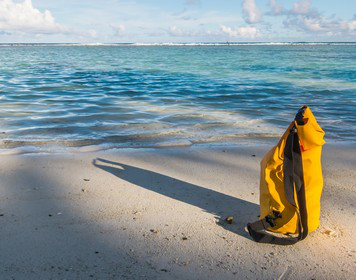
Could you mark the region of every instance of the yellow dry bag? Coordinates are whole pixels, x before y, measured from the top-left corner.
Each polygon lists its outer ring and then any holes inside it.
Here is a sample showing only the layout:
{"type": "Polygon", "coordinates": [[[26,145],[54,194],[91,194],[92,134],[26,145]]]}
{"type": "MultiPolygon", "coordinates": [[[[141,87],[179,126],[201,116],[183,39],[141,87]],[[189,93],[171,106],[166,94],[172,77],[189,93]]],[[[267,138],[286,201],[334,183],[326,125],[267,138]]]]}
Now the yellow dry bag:
{"type": "Polygon", "coordinates": [[[323,185],[321,158],[322,147],[325,143],[324,139],[324,132],[320,127],[317,122],[309,107],[303,106],[298,112],[295,119],[290,125],[276,146],[265,155],[261,162],[260,193],[260,220],[247,225],[248,230],[253,239],[257,242],[285,245],[293,244],[305,238],[309,232],[314,231],[319,226],[320,220],[320,202],[323,185]]]}

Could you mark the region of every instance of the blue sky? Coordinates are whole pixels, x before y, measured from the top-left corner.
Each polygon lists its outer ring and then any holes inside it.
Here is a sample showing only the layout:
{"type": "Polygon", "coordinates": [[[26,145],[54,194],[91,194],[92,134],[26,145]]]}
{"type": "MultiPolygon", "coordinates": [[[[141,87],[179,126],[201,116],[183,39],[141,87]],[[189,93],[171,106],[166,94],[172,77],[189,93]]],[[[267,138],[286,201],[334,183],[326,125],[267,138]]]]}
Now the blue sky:
{"type": "Polygon", "coordinates": [[[91,0],[50,0],[0,0],[0,42],[80,42],[84,43],[111,42],[181,42],[270,41],[274,42],[289,41],[356,41],[356,0],[202,0],[103,0],[99,1],[91,0]]]}

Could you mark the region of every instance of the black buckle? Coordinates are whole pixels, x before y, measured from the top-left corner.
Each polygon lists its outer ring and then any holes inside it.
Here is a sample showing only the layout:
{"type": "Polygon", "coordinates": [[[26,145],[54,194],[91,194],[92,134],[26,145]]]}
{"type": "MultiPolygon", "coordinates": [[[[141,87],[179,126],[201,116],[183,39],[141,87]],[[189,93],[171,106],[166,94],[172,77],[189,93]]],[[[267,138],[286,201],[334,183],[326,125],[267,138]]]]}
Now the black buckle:
{"type": "Polygon", "coordinates": [[[268,215],[265,217],[266,222],[272,227],[274,227],[274,225],[275,227],[274,218],[268,215]]]}
{"type": "Polygon", "coordinates": [[[280,212],[276,210],[272,210],[273,214],[275,218],[273,219],[282,218],[282,216],[280,212]]]}
{"type": "Polygon", "coordinates": [[[282,216],[280,212],[275,210],[272,210],[273,215],[274,215],[273,217],[269,215],[266,216],[265,219],[268,224],[272,227],[276,226],[275,225],[275,220],[278,218],[282,218],[282,216]]]}
{"type": "MultiPolygon", "coordinates": [[[[290,133],[297,133],[297,129],[295,125],[290,129],[290,133]]],[[[299,123],[298,124],[299,126],[299,123]]],[[[304,123],[303,122],[303,124],[304,124],[304,123]]]]}

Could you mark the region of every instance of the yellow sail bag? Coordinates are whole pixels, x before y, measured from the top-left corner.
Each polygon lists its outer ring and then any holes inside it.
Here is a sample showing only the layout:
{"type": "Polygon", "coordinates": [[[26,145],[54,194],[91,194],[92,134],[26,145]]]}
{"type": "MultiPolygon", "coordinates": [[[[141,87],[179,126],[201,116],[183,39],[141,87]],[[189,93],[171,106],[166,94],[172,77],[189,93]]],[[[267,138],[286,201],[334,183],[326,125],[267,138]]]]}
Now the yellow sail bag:
{"type": "Polygon", "coordinates": [[[250,224],[247,227],[250,234],[256,242],[286,245],[293,244],[305,238],[309,232],[311,232],[318,228],[320,221],[320,202],[323,185],[323,181],[321,161],[322,146],[325,144],[324,137],[324,132],[319,125],[309,107],[303,106],[298,112],[295,119],[288,128],[281,138],[278,144],[265,155],[261,162],[260,191],[260,220],[250,224]]]}

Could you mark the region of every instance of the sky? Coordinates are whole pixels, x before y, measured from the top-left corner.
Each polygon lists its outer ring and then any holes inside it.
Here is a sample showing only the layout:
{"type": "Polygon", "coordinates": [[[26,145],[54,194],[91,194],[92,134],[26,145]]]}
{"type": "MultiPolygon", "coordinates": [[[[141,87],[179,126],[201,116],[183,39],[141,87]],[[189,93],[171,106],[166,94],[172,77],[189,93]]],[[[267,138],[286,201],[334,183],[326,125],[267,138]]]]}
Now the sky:
{"type": "Polygon", "coordinates": [[[0,0],[0,42],[5,43],[15,42],[52,43],[112,43],[135,42],[147,43],[162,42],[277,42],[305,41],[309,42],[322,41],[356,41],[356,0],[175,0],[49,0],[0,0]]]}

